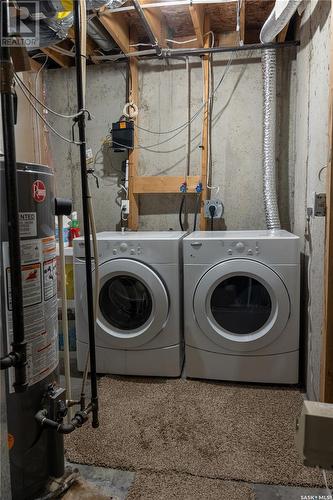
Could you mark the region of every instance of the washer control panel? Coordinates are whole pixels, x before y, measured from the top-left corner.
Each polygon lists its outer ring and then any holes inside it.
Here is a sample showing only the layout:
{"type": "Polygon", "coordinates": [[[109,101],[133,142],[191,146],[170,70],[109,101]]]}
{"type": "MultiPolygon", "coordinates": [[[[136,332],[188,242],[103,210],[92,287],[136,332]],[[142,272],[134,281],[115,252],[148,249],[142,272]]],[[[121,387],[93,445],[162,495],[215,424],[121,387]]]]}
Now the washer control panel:
{"type": "Polygon", "coordinates": [[[246,256],[258,255],[260,254],[260,250],[258,241],[249,240],[251,241],[244,240],[240,241],[235,240],[230,242],[226,241],[224,242],[227,247],[227,255],[234,256],[246,256]]]}
{"type": "Polygon", "coordinates": [[[137,242],[123,242],[119,241],[121,242],[113,242],[109,245],[108,243],[109,251],[112,251],[112,255],[121,257],[124,256],[139,256],[143,254],[143,251],[141,243],[137,242]]]}

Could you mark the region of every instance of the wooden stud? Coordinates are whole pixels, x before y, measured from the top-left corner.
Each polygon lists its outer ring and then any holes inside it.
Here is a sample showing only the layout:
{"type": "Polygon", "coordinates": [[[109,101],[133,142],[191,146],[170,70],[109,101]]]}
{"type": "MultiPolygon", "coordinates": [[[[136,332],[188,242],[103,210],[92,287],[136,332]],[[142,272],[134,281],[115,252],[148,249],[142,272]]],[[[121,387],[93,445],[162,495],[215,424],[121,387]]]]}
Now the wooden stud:
{"type": "Polygon", "coordinates": [[[124,54],[128,53],[130,49],[129,36],[129,26],[124,15],[117,13],[113,13],[104,7],[99,12],[99,19],[108,32],[124,54]]]}
{"type": "Polygon", "coordinates": [[[217,35],[217,45],[220,47],[224,46],[228,47],[237,46],[239,43],[239,33],[236,32],[238,31],[230,31],[232,32],[227,32],[221,33],[217,35]]]}
{"type": "MultiPolygon", "coordinates": [[[[129,204],[128,227],[129,229],[137,231],[139,226],[139,196],[134,190],[134,178],[136,178],[138,174],[139,151],[136,147],[138,144],[138,128],[134,127],[134,149],[129,152],[129,185],[128,192],[129,204]]],[[[138,72],[138,62],[136,58],[132,57],[129,61],[131,78],[131,97],[134,103],[138,106],[139,104],[139,95],[138,72]]],[[[135,124],[138,124],[139,116],[135,120],[135,124]]],[[[135,43],[134,39],[132,43],[135,43]]]]}
{"type": "Polygon", "coordinates": [[[189,8],[190,15],[192,20],[194,30],[197,40],[197,46],[202,47],[204,46],[204,33],[205,11],[205,6],[203,5],[190,5],[189,8]]]}
{"type": "MultiPolygon", "coordinates": [[[[184,181],[184,176],[137,176],[132,178],[133,186],[133,192],[137,194],[160,193],[160,194],[173,193],[181,193],[180,188],[184,181]]],[[[188,176],[186,180],[188,193],[195,193],[197,184],[200,180],[200,176],[188,176]]]]}
{"type": "Polygon", "coordinates": [[[62,54],[54,50],[50,47],[46,48],[41,48],[41,51],[48,56],[61,67],[66,68],[70,67],[72,65],[73,61],[71,57],[64,54],[62,54]]]}
{"type": "Polygon", "coordinates": [[[245,43],[245,31],[246,11],[246,0],[242,0],[241,2],[240,13],[240,23],[239,40],[239,44],[242,45],[245,43]]]}
{"type": "MultiPolygon", "coordinates": [[[[202,150],[201,159],[201,175],[202,189],[200,219],[200,230],[206,230],[208,221],[205,217],[204,205],[204,201],[209,198],[209,195],[207,187],[209,171],[208,170],[208,138],[209,116],[209,87],[210,83],[209,66],[210,56],[206,54],[203,58],[204,93],[203,94],[205,103],[203,121],[202,137],[201,152],[202,150]]],[[[206,34],[210,29],[210,21],[208,16],[205,16],[204,31],[206,34]]],[[[207,36],[204,42],[204,47],[210,47],[210,38],[207,36]]]]}
{"type": "MultiPolygon", "coordinates": [[[[158,9],[151,9],[147,8],[144,10],[144,14],[157,41],[160,47],[167,47],[166,36],[167,29],[166,28],[166,22],[163,13],[158,9]]],[[[146,0],[139,0],[139,2],[142,6],[149,2],[146,0]]]]}
{"type": "MultiPolygon", "coordinates": [[[[329,140],[329,159],[327,169],[327,187],[326,191],[327,201],[326,228],[325,255],[324,288],[324,314],[322,336],[322,351],[321,368],[320,397],[321,401],[328,403],[333,403],[333,175],[332,171],[333,167],[333,19],[331,19],[330,63],[329,90],[329,128],[328,132],[329,140]]],[[[331,0],[331,8],[333,8],[333,1],[331,0]]]]}

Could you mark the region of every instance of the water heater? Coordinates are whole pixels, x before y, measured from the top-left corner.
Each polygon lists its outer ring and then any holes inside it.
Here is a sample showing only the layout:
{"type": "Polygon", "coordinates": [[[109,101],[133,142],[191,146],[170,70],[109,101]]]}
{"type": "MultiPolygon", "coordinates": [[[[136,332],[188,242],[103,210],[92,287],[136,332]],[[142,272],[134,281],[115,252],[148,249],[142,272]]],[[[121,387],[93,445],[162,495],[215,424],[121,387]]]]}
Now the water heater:
{"type": "MultiPolygon", "coordinates": [[[[53,431],[42,429],[34,417],[49,387],[58,380],[58,367],[59,361],[57,319],[57,296],[54,177],[52,170],[46,166],[24,163],[17,163],[22,276],[25,335],[27,346],[27,359],[28,387],[25,392],[15,393],[13,387],[13,369],[6,370],[6,391],[8,439],[12,494],[14,500],[34,498],[43,490],[49,477],[62,475],[63,470],[54,470],[54,457],[50,454],[51,448],[61,448],[63,444],[63,437],[53,431]]],[[[1,202],[1,246],[3,269],[1,280],[2,316],[5,320],[3,326],[3,354],[10,351],[12,336],[11,276],[9,261],[6,204],[6,197],[11,195],[5,191],[4,172],[4,164],[0,160],[1,202]]]]}

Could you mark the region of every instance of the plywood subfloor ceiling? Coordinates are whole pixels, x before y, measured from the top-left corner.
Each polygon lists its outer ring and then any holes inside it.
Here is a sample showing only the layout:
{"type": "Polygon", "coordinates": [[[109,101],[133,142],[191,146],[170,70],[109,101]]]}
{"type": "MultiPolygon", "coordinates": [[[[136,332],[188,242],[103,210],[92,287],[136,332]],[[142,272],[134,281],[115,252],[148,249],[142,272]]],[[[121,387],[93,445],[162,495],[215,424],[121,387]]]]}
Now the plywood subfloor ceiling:
{"type": "MultiPolygon", "coordinates": [[[[274,7],[275,0],[208,0],[204,1],[196,0],[139,0],[151,29],[161,47],[180,48],[178,47],[199,48],[210,46],[233,46],[243,44],[258,43],[260,30],[274,7]],[[206,32],[213,32],[214,38],[210,35],[206,32]],[[190,43],[182,43],[191,39],[190,43]]],[[[105,7],[95,12],[96,18],[95,22],[102,27],[106,36],[111,38],[115,42],[113,54],[147,49],[149,46],[139,44],[149,44],[149,37],[142,21],[131,1],[129,0],[119,8],[111,10],[105,7]]],[[[48,55],[54,67],[68,67],[75,64],[73,57],[69,57],[64,51],[60,53],[59,48],[73,53],[74,45],[74,33],[72,28],[67,39],[58,43],[55,49],[51,47],[41,50],[48,55]]],[[[89,63],[100,63],[97,57],[104,53],[96,40],[87,37],[87,50],[89,63]]],[[[283,42],[286,38],[293,39],[292,30],[284,30],[278,41],[283,42]]],[[[39,69],[35,62],[33,70],[39,69]]]]}

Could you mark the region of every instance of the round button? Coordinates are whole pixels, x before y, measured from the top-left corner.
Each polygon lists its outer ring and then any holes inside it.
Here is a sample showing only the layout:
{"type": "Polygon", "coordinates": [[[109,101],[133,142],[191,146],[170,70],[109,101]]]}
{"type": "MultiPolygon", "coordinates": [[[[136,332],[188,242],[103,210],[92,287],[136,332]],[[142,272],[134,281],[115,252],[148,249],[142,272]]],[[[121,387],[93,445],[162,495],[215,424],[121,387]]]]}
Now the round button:
{"type": "Polygon", "coordinates": [[[244,243],[240,242],[237,242],[236,247],[236,248],[238,252],[243,252],[245,248],[245,247],[244,243]]]}
{"type": "Polygon", "coordinates": [[[130,254],[133,255],[135,254],[135,250],[133,249],[131,249],[130,254]]]}
{"type": "Polygon", "coordinates": [[[120,244],[120,249],[123,253],[124,252],[128,249],[128,245],[127,244],[123,242],[123,243],[120,244]]]}
{"type": "Polygon", "coordinates": [[[115,249],[113,249],[113,255],[116,255],[117,254],[117,250],[115,249]]]}

